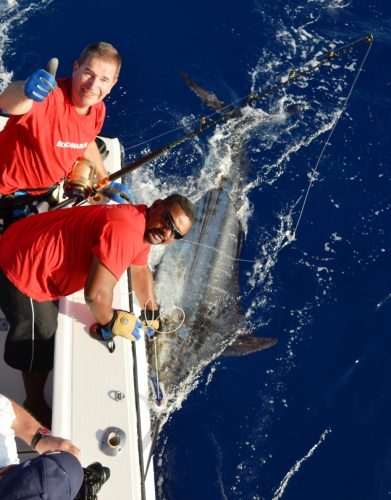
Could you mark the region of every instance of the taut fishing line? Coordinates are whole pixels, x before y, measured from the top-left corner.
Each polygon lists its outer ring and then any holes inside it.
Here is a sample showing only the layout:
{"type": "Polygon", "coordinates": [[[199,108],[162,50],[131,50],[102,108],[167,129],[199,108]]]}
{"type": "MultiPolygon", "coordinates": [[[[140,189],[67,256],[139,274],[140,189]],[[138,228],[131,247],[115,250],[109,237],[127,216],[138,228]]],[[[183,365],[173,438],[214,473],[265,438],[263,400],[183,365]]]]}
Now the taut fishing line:
{"type": "MultiPolygon", "coordinates": [[[[196,124],[201,124],[198,130],[190,133],[188,139],[193,137],[207,128],[220,122],[225,121],[236,116],[239,110],[255,102],[260,101],[266,97],[276,93],[280,90],[292,84],[296,79],[306,77],[309,73],[313,72],[333,59],[340,57],[360,46],[364,43],[368,43],[370,48],[373,41],[373,36],[369,34],[363,37],[343,46],[338,50],[329,50],[326,56],[316,64],[305,68],[301,70],[291,70],[287,78],[281,83],[270,86],[260,93],[255,93],[251,92],[239,98],[224,106],[216,112],[216,110],[207,115],[203,115],[197,119],[190,120],[186,125],[182,125],[157,135],[149,139],[125,148],[125,152],[131,150],[149,143],[180,130],[184,130],[190,126],[196,124]]],[[[179,139],[178,144],[183,141],[179,139]]]]}
{"type": "Polygon", "coordinates": [[[201,246],[212,250],[231,260],[241,262],[247,262],[252,263],[257,262],[257,260],[241,259],[242,258],[233,257],[210,245],[205,244],[187,239],[183,238],[179,241],[187,242],[197,246],[201,246]]]}
{"type": "MultiPolygon", "coordinates": [[[[284,247],[296,239],[297,230],[301,221],[304,210],[308,200],[309,193],[315,180],[319,165],[325,153],[326,147],[330,145],[330,141],[338,123],[346,108],[355,86],[369,54],[372,44],[370,42],[369,45],[361,63],[357,71],[354,79],[344,103],[335,120],[320,153],[314,168],[313,169],[300,211],[298,219],[293,232],[286,232],[287,241],[281,245],[281,247],[275,251],[274,255],[278,254],[284,247]]],[[[258,259],[244,259],[233,257],[212,246],[183,238],[181,241],[211,249],[229,259],[234,261],[243,262],[254,263],[258,261],[258,259]]]]}
{"type": "Polygon", "coordinates": [[[319,165],[324,155],[325,150],[328,145],[330,145],[330,141],[333,134],[339,121],[347,106],[347,104],[351,96],[360,74],[366,61],[373,43],[370,43],[365,54],[363,59],[358,69],[354,79],[344,103],[334,122],[332,127],[326,140],[323,146],[315,166],[312,170],[312,174],[310,178],[309,184],[306,191],[303,202],[296,225],[294,230],[291,236],[292,241],[295,239],[297,230],[302,218],[303,212],[307,202],[309,194],[315,180],[319,165]]]}

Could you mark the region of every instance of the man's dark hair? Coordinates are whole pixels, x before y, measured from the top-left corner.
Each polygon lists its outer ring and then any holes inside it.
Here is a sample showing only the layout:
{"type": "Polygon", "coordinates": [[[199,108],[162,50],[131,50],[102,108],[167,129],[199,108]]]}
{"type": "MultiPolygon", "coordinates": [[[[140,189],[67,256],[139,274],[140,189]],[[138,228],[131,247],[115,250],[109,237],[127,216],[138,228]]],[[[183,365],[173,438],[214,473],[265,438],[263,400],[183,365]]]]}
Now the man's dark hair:
{"type": "Polygon", "coordinates": [[[193,224],[195,217],[195,210],[194,206],[190,200],[184,196],[179,194],[172,194],[163,200],[164,204],[169,205],[176,204],[180,206],[186,215],[193,224]]]}
{"type": "Polygon", "coordinates": [[[78,60],[78,64],[81,65],[90,57],[98,57],[102,59],[107,61],[112,62],[117,65],[117,70],[116,75],[118,76],[120,71],[121,65],[121,57],[118,52],[111,44],[106,42],[100,41],[91,44],[84,48],[78,60]]]}

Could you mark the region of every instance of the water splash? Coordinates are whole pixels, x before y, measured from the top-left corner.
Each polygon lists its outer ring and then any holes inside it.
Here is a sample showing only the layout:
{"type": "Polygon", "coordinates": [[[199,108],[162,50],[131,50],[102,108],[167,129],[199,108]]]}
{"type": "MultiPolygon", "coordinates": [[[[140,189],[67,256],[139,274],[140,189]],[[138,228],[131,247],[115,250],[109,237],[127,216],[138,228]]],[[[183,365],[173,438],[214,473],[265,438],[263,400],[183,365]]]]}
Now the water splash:
{"type": "Polygon", "coordinates": [[[388,302],[391,297],[391,292],[387,295],[376,304],[376,308],[378,309],[382,308],[385,303],[388,302]]]}
{"type": "Polygon", "coordinates": [[[289,482],[292,478],[299,470],[305,461],[309,459],[331,431],[331,429],[326,429],[321,435],[318,441],[307,453],[303,458],[296,462],[296,463],[288,472],[281,482],[279,486],[275,492],[272,500],[279,500],[283,495],[287,487],[289,482]]]}
{"type": "Polygon", "coordinates": [[[10,44],[10,32],[14,26],[18,25],[19,26],[28,20],[31,15],[35,12],[40,11],[48,7],[54,0],[45,0],[29,2],[25,0],[0,0],[0,92],[2,92],[10,82],[12,79],[13,71],[6,68],[4,64],[4,56],[10,44]]]}

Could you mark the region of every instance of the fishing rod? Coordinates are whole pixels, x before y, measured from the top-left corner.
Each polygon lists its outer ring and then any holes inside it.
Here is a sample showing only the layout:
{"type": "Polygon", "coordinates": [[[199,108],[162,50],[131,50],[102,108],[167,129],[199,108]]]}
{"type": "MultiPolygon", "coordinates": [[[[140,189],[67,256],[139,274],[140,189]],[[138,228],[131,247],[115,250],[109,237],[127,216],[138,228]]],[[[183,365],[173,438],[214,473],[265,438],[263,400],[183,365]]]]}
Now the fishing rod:
{"type": "Polygon", "coordinates": [[[175,140],[159,148],[144,155],[94,184],[88,195],[82,193],[72,198],[67,199],[53,207],[52,210],[62,208],[71,204],[74,206],[84,203],[88,197],[96,195],[98,191],[102,189],[110,183],[167,153],[172,149],[186,141],[191,139],[199,135],[210,128],[227,121],[233,118],[241,116],[242,109],[264,99],[266,97],[274,94],[290,85],[296,80],[300,78],[304,78],[327,63],[348,53],[364,44],[370,44],[374,41],[372,34],[368,34],[352,43],[343,46],[340,50],[329,50],[324,58],[315,65],[299,70],[294,70],[290,71],[287,79],[278,84],[270,86],[262,92],[258,93],[251,92],[236,102],[244,101],[237,106],[231,105],[222,105],[219,109],[215,108],[216,112],[209,116],[201,116],[199,120],[199,125],[194,129],[175,140]],[[216,117],[210,118],[216,114],[216,117]]]}

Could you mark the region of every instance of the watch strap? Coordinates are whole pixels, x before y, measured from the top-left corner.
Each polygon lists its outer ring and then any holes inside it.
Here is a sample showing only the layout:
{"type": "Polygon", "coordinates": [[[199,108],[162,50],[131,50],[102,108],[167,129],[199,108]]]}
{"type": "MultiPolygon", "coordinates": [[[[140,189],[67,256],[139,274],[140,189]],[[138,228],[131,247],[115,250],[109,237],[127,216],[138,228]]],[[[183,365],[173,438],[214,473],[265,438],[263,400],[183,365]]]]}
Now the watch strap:
{"type": "Polygon", "coordinates": [[[48,428],[44,427],[39,427],[36,432],[32,439],[31,444],[31,448],[35,450],[36,446],[40,440],[46,436],[47,436],[51,435],[51,431],[48,428]]]}

